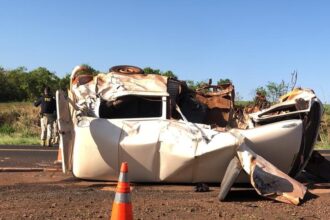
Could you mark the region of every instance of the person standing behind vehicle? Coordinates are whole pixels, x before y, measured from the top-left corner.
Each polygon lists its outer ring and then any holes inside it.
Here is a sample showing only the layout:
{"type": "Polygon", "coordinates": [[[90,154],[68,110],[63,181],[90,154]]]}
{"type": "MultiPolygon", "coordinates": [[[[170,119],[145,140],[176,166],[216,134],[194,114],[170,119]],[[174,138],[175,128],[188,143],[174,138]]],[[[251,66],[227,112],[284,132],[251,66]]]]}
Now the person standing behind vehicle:
{"type": "Polygon", "coordinates": [[[50,147],[52,146],[53,126],[54,122],[56,118],[55,116],[56,110],[56,101],[52,95],[51,94],[50,89],[49,87],[45,87],[43,96],[39,97],[39,99],[38,100],[34,102],[34,106],[36,107],[40,106],[41,126],[41,145],[50,147]]]}

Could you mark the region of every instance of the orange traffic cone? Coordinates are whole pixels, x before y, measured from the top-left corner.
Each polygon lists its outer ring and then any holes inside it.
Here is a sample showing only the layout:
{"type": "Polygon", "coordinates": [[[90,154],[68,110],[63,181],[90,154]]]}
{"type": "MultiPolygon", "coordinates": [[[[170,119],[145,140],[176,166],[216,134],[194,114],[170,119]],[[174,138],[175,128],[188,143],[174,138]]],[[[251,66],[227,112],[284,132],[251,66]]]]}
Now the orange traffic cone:
{"type": "Polygon", "coordinates": [[[120,173],[118,182],[116,190],[115,198],[113,203],[111,216],[111,220],[132,220],[133,218],[132,206],[131,202],[130,189],[130,184],[129,184],[127,175],[128,171],[128,166],[127,162],[123,162],[121,165],[120,173]]]}
{"type": "Polygon", "coordinates": [[[62,162],[62,149],[59,147],[58,149],[57,160],[54,161],[54,164],[61,164],[62,162]]]}

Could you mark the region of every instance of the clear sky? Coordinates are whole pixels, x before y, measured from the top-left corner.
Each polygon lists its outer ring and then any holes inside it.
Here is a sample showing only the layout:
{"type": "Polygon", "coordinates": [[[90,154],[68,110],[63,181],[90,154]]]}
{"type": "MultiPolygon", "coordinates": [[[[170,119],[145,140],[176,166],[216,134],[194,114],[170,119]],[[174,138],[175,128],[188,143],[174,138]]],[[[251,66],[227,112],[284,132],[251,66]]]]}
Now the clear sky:
{"type": "Polygon", "coordinates": [[[233,0],[229,1],[211,0],[148,0],[122,1],[98,0],[91,1],[75,0],[0,0],[0,65],[8,69],[24,66],[30,70],[40,66],[46,67],[61,77],[72,70],[75,65],[86,63],[99,70],[106,71],[113,65],[126,64],[174,71],[180,79],[203,80],[210,78],[215,82],[220,78],[227,78],[231,79],[240,95],[247,99],[252,99],[254,88],[266,85],[269,81],[278,82],[282,80],[290,81],[293,70],[298,70],[298,86],[313,88],[322,101],[330,103],[330,1],[280,0],[267,1],[257,0],[233,0]]]}

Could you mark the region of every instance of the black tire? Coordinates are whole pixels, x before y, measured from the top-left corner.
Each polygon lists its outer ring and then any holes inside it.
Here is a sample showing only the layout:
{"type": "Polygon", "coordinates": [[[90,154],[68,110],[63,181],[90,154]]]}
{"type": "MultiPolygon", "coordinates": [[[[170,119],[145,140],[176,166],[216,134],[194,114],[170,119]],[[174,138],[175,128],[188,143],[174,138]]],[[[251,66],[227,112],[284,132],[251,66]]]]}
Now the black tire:
{"type": "Polygon", "coordinates": [[[123,65],[117,65],[119,66],[114,66],[109,69],[109,72],[113,72],[121,74],[144,74],[144,73],[143,69],[140,68],[135,66],[123,65]]]}
{"type": "Polygon", "coordinates": [[[303,137],[301,145],[300,150],[294,162],[291,170],[289,174],[292,177],[296,177],[302,170],[307,164],[310,157],[311,157],[318,134],[321,119],[322,115],[320,115],[320,108],[321,108],[320,104],[315,102],[312,106],[310,111],[307,116],[307,121],[304,122],[304,128],[303,137]]]}

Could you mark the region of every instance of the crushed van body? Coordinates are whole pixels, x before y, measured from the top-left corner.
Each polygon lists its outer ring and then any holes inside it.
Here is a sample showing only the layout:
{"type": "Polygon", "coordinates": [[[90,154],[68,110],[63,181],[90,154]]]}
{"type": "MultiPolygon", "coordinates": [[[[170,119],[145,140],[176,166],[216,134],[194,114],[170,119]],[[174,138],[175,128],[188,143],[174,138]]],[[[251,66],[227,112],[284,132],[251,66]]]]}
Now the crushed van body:
{"type": "Polygon", "coordinates": [[[117,180],[120,164],[125,160],[130,166],[129,181],[138,182],[195,183],[200,182],[219,183],[224,179],[227,167],[235,157],[242,168],[230,178],[232,183],[241,183],[250,182],[258,193],[269,198],[294,204],[299,204],[307,189],[292,178],[297,175],[304,169],[312,153],[317,136],[323,109],[322,103],[311,89],[297,89],[283,97],[279,103],[252,113],[243,112],[237,113],[234,108],[234,86],[230,84],[219,86],[208,85],[196,91],[189,89],[185,82],[159,75],[144,74],[142,69],[131,66],[118,66],[105,73],[94,75],[78,74],[86,69],[79,65],[72,71],[70,88],[67,95],[62,91],[57,91],[57,109],[60,133],[60,146],[63,160],[62,167],[64,172],[72,172],[76,178],[99,180],[117,180]],[[272,180],[274,185],[267,187],[272,180]]]}

